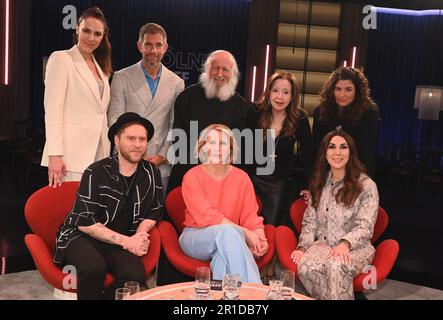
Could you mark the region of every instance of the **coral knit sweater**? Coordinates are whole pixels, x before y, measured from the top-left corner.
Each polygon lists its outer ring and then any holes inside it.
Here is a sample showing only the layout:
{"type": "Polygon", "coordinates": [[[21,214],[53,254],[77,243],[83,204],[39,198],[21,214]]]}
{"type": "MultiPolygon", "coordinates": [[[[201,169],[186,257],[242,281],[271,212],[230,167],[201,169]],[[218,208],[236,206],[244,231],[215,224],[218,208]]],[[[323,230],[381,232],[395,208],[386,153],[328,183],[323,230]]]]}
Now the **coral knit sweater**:
{"type": "Polygon", "coordinates": [[[258,206],[253,186],[251,180],[245,172],[233,166],[227,176],[220,180],[216,180],[209,175],[203,167],[203,165],[198,165],[187,172],[183,178],[182,189],[183,197],[187,208],[185,214],[184,226],[189,227],[193,227],[200,228],[220,224],[224,217],[241,226],[251,230],[255,230],[259,228],[264,228],[263,223],[263,218],[257,215],[258,206]]]}

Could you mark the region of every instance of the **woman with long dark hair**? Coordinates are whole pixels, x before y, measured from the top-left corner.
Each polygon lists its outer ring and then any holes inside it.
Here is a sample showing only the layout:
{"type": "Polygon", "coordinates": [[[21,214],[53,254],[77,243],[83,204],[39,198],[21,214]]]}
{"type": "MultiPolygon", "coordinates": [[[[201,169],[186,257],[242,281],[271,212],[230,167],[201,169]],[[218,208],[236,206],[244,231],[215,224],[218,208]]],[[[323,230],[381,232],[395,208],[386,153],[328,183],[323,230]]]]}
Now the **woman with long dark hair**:
{"type": "Polygon", "coordinates": [[[317,152],[321,141],[326,134],[335,128],[340,125],[347,133],[349,133],[355,142],[360,159],[370,176],[374,176],[374,154],[377,135],[377,131],[379,115],[377,105],[372,99],[370,95],[369,83],[363,72],[359,69],[348,67],[340,67],[332,73],[324,85],[320,93],[321,97],[321,102],[314,112],[313,132],[314,146],[314,152],[317,152]]]}
{"type": "Polygon", "coordinates": [[[292,173],[295,148],[298,146],[306,178],[310,174],[312,163],[312,140],[309,122],[304,110],[298,107],[300,92],[296,78],[289,72],[276,72],[269,78],[265,91],[258,101],[255,107],[251,109],[248,115],[248,124],[252,129],[263,129],[262,140],[264,153],[268,156],[267,161],[274,161],[274,171],[269,174],[259,174],[258,168],[265,167],[266,163],[262,165],[256,164],[251,174],[255,189],[263,204],[263,215],[265,222],[277,226],[289,220],[289,208],[291,201],[288,197],[292,188],[293,179],[292,173]],[[271,150],[267,150],[267,138],[274,138],[274,146],[271,150]]]}
{"type": "Polygon", "coordinates": [[[103,13],[98,7],[92,7],[83,12],[79,18],[74,36],[75,45],[70,50],[56,51],[50,55],[45,74],[45,92],[44,103],[45,109],[46,143],[42,159],[42,165],[48,167],[49,186],[56,187],[61,185],[63,181],[79,181],[85,168],[94,162],[100,160],[109,155],[110,144],[107,138],[108,127],[106,113],[110,98],[109,77],[112,71],[111,52],[111,46],[109,40],[109,29],[103,13]]]}
{"type": "Polygon", "coordinates": [[[311,296],[320,299],[354,299],[353,278],[363,270],[365,266],[371,264],[375,254],[375,250],[371,243],[374,226],[376,221],[379,203],[378,191],[375,183],[365,172],[364,167],[359,159],[354,142],[350,135],[340,129],[328,133],[321,142],[316,161],[313,177],[310,184],[311,199],[303,217],[302,229],[297,248],[292,252],[291,257],[298,266],[299,278],[311,296]]]}
{"type": "MultiPolygon", "coordinates": [[[[292,201],[300,190],[295,189],[305,188],[311,171],[312,162],[312,137],[309,122],[304,110],[298,107],[300,91],[296,78],[293,74],[286,72],[276,72],[269,78],[265,91],[256,104],[250,111],[248,115],[248,124],[250,128],[263,130],[262,136],[255,136],[261,140],[257,143],[263,143],[263,150],[267,160],[263,165],[256,164],[250,172],[256,193],[262,201],[262,214],[267,224],[280,225],[290,225],[289,210],[292,201]],[[304,177],[293,177],[293,166],[296,152],[300,155],[303,173],[304,177]],[[260,173],[259,169],[263,169],[264,165],[274,169],[272,173],[260,173]],[[267,139],[275,139],[270,151],[267,139]],[[273,166],[268,166],[271,161],[273,166]]],[[[273,278],[274,272],[275,258],[268,267],[267,272],[268,278],[273,278]]]]}

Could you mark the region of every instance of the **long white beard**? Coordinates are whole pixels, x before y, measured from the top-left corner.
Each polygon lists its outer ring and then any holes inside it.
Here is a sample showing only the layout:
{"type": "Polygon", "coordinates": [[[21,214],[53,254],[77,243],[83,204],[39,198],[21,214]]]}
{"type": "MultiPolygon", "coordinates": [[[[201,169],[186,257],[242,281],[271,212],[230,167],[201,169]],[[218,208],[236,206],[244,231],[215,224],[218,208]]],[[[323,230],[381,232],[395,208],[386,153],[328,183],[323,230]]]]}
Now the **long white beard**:
{"type": "Polygon", "coordinates": [[[226,101],[230,99],[235,93],[236,86],[238,81],[234,77],[226,84],[224,84],[220,87],[218,87],[213,79],[209,77],[207,73],[203,72],[200,76],[200,81],[203,88],[205,92],[205,94],[208,99],[217,98],[222,101],[226,101]]]}

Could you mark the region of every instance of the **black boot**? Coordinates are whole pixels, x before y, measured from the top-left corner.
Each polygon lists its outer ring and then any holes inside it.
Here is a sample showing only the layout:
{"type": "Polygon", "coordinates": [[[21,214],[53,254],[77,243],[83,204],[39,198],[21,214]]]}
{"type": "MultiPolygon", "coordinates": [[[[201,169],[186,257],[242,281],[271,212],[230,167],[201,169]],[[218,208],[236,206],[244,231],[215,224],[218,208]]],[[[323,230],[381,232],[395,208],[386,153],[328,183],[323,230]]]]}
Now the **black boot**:
{"type": "Polygon", "coordinates": [[[356,300],[368,300],[364,294],[363,292],[354,292],[355,301],[356,300]]]}

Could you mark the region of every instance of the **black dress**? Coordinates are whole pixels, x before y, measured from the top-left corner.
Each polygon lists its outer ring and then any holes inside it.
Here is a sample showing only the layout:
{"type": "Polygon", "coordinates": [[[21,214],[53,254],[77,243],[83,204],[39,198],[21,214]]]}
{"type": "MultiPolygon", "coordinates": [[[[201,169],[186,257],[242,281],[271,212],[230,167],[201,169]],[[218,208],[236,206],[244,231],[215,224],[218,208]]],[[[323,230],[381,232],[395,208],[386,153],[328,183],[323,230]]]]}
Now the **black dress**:
{"type": "Polygon", "coordinates": [[[355,126],[343,123],[339,118],[333,124],[325,124],[320,119],[320,107],[317,107],[314,111],[313,133],[314,147],[314,157],[317,153],[322,139],[331,131],[340,125],[344,131],[348,133],[353,138],[356,145],[360,161],[365,165],[367,172],[373,178],[375,169],[374,156],[377,135],[379,115],[377,106],[374,105],[365,110],[362,114],[359,123],[355,126]]]}
{"type": "MultiPolygon", "coordinates": [[[[267,223],[275,225],[291,225],[290,221],[289,210],[292,201],[297,197],[300,190],[307,187],[312,168],[312,137],[308,117],[304,116],[298,121],[295,137],[279,135],[275,138],[275,158],[274,155],[274,150],[267,150],[267,145],[265,141],[263,144],[263,154],[269,157],[269,161],[274,161],[275,167],[272,174],[262,175],[257,170],[266,166],[266,164],[258,164],[255,160],[254,164],[248,167],[248,172],[254,185],[255,191],[262,202],[262,215],[267,223]],[[294,147],[296,143],[299,145],[298,151],[300,168],[302,175],[295,171],[295,162],[294,147]]],[[[248,112],[247,125],[252,129],[259,129],[258,121],[260,116],[259,110],[255,107],[248,112]]]]}

